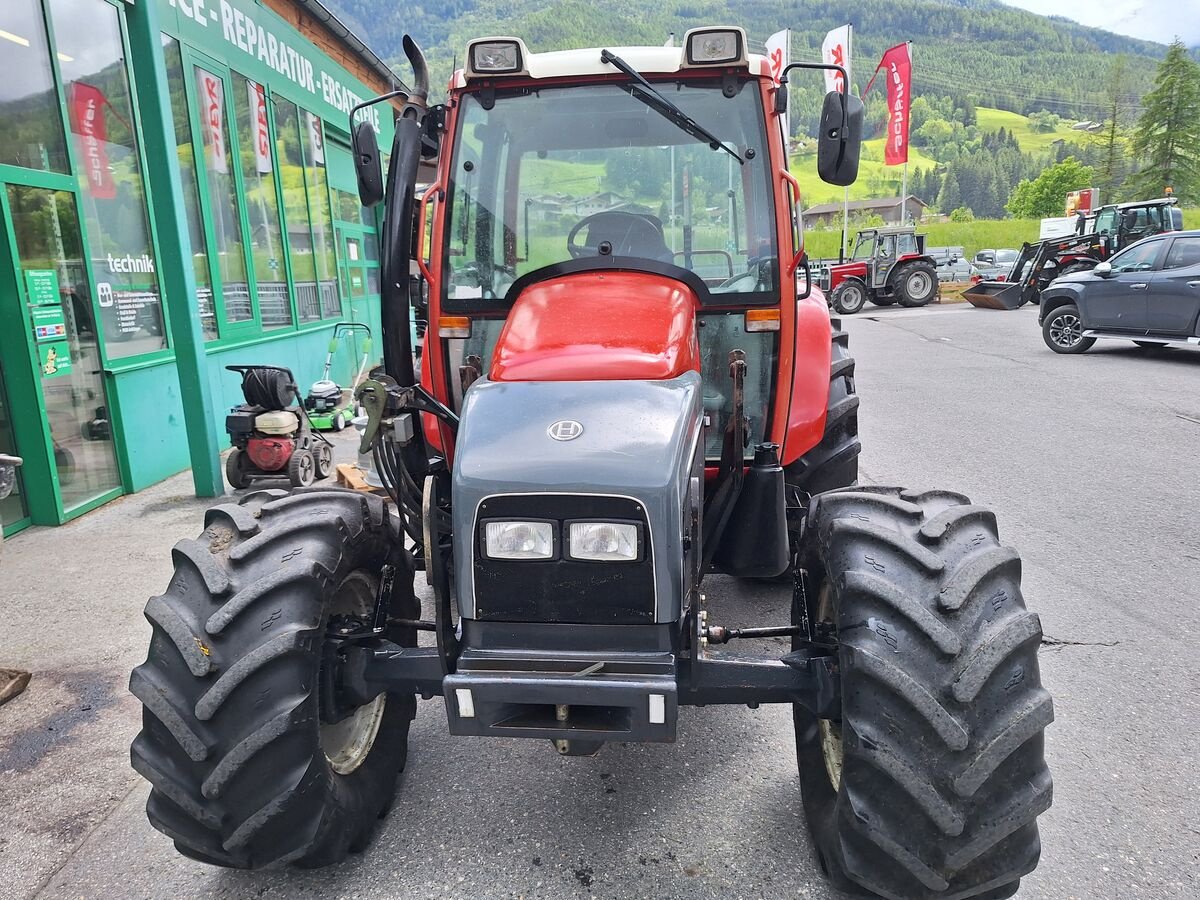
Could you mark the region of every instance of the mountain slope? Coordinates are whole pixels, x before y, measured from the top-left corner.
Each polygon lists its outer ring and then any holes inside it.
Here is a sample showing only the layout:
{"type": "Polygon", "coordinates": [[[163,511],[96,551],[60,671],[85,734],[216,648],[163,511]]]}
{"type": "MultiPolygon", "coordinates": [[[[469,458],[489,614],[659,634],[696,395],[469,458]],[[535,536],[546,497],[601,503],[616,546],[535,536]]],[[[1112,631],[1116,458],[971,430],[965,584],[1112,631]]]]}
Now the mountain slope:
{"type": "Polygon", "coordinates": [[[442,84],[470,38],[495,34],[519,34],[533,50],[635,43],[660,44],[670,33],[705,24],[735,23],[745,27],[753,43],[783,27],[793,28],[793,59],[816,58],[825,32],[850,20],[855,25],[855,81],[862,87],[883,50],[906,39],[914,41],[915,91],[939,95],[969,95],[976,104],[1019,112],[1046,109],[1083,118],[1100,118],[1103,111],[1103,87],[1115,52],[1130,56],[1130,95],[1139,97],[1150,87],[1154,66],[1165,51],[1164,46],[1030,13],[989,0],[660,0],[623,0],[618,16],[611,5],[581,0],[448,0],[436,8],[379,4],[377,0],[326,0],[374,49],[404,72],[399,40],[406,31],[413,34],[429,55],[437,85],[442,84]]]}

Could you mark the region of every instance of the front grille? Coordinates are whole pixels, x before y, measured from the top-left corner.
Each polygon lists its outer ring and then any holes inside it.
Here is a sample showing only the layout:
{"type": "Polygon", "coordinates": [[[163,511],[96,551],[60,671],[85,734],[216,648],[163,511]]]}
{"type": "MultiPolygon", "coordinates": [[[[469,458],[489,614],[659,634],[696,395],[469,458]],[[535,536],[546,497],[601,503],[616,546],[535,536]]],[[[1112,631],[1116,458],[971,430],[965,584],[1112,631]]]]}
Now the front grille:
{"type": "Polygon", "coordinates": [[[492,496],[483,501],[477,511],[474,527],[473,581],[476,619],[485,621],[540,622],[588,624],[644,624],[654,621],[656,600],[651,534],[644,508],[633,499],[605,496],[549,494],[492,496]],[[553,560],[499,560],[484,558],[480,552],[482,521],[498,519],[551,520],[561,532],[568,520],[641,522],[644,545],[639,561],[622,563],[579,561],[561,557],[553,560]]]}

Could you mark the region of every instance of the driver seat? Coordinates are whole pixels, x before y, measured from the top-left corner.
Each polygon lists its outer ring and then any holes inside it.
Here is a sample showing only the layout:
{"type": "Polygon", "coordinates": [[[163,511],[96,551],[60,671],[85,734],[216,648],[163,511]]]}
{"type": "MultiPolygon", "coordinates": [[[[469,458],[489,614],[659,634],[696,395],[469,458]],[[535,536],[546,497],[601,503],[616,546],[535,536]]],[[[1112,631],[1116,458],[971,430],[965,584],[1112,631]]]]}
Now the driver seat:
{"type": "Polygon", "coordinates": [[[628,256],[651,259],[670,263],[674,262],[673,255],[666,243],[661,220],[653,215],[615,211],[596,213],[588,225],[588,233],[584,246],[598,255],[600,244],[605,241],[611,243],[613,256],[628,256]]]}

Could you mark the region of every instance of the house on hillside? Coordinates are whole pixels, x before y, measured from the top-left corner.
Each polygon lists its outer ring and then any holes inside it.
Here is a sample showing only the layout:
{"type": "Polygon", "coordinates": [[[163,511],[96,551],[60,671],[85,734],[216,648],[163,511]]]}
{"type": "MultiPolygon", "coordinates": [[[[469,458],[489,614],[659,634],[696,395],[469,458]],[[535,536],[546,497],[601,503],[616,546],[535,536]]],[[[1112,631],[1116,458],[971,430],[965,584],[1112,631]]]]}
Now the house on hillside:
{"type": "MultiPolygon", "coordinates": [[[[897,225],[920,221],[929,205],[910,193],[904,200],[903,205],[900,197],[871,200],[851,201],[848,206],[850,214],[862,216],[879,215],[887,225],[897,225]]],[[[827,227],[838,223],[842,214],[843,203],[827,203],[811,207],[803,212],[804,228],[827,227]]]]}

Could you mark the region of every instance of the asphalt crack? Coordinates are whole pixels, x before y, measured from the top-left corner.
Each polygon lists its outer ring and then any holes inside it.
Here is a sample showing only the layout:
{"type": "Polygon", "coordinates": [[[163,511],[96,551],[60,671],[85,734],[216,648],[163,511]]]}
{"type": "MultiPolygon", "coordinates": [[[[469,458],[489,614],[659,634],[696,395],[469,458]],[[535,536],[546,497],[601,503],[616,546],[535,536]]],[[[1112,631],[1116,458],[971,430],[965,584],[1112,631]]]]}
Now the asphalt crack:
{"type": "Polygon", "coordinates": [[[1055,649],[1059,649],[1070,646],[1095,647],[1111,647],[1119,645],[1121,641],[1099,641],[1095,642],[1085,641],[1077,641],[1057,638],[1047,635],[1043,635],[1041,642],[1041,646],[1055,649]]]}

